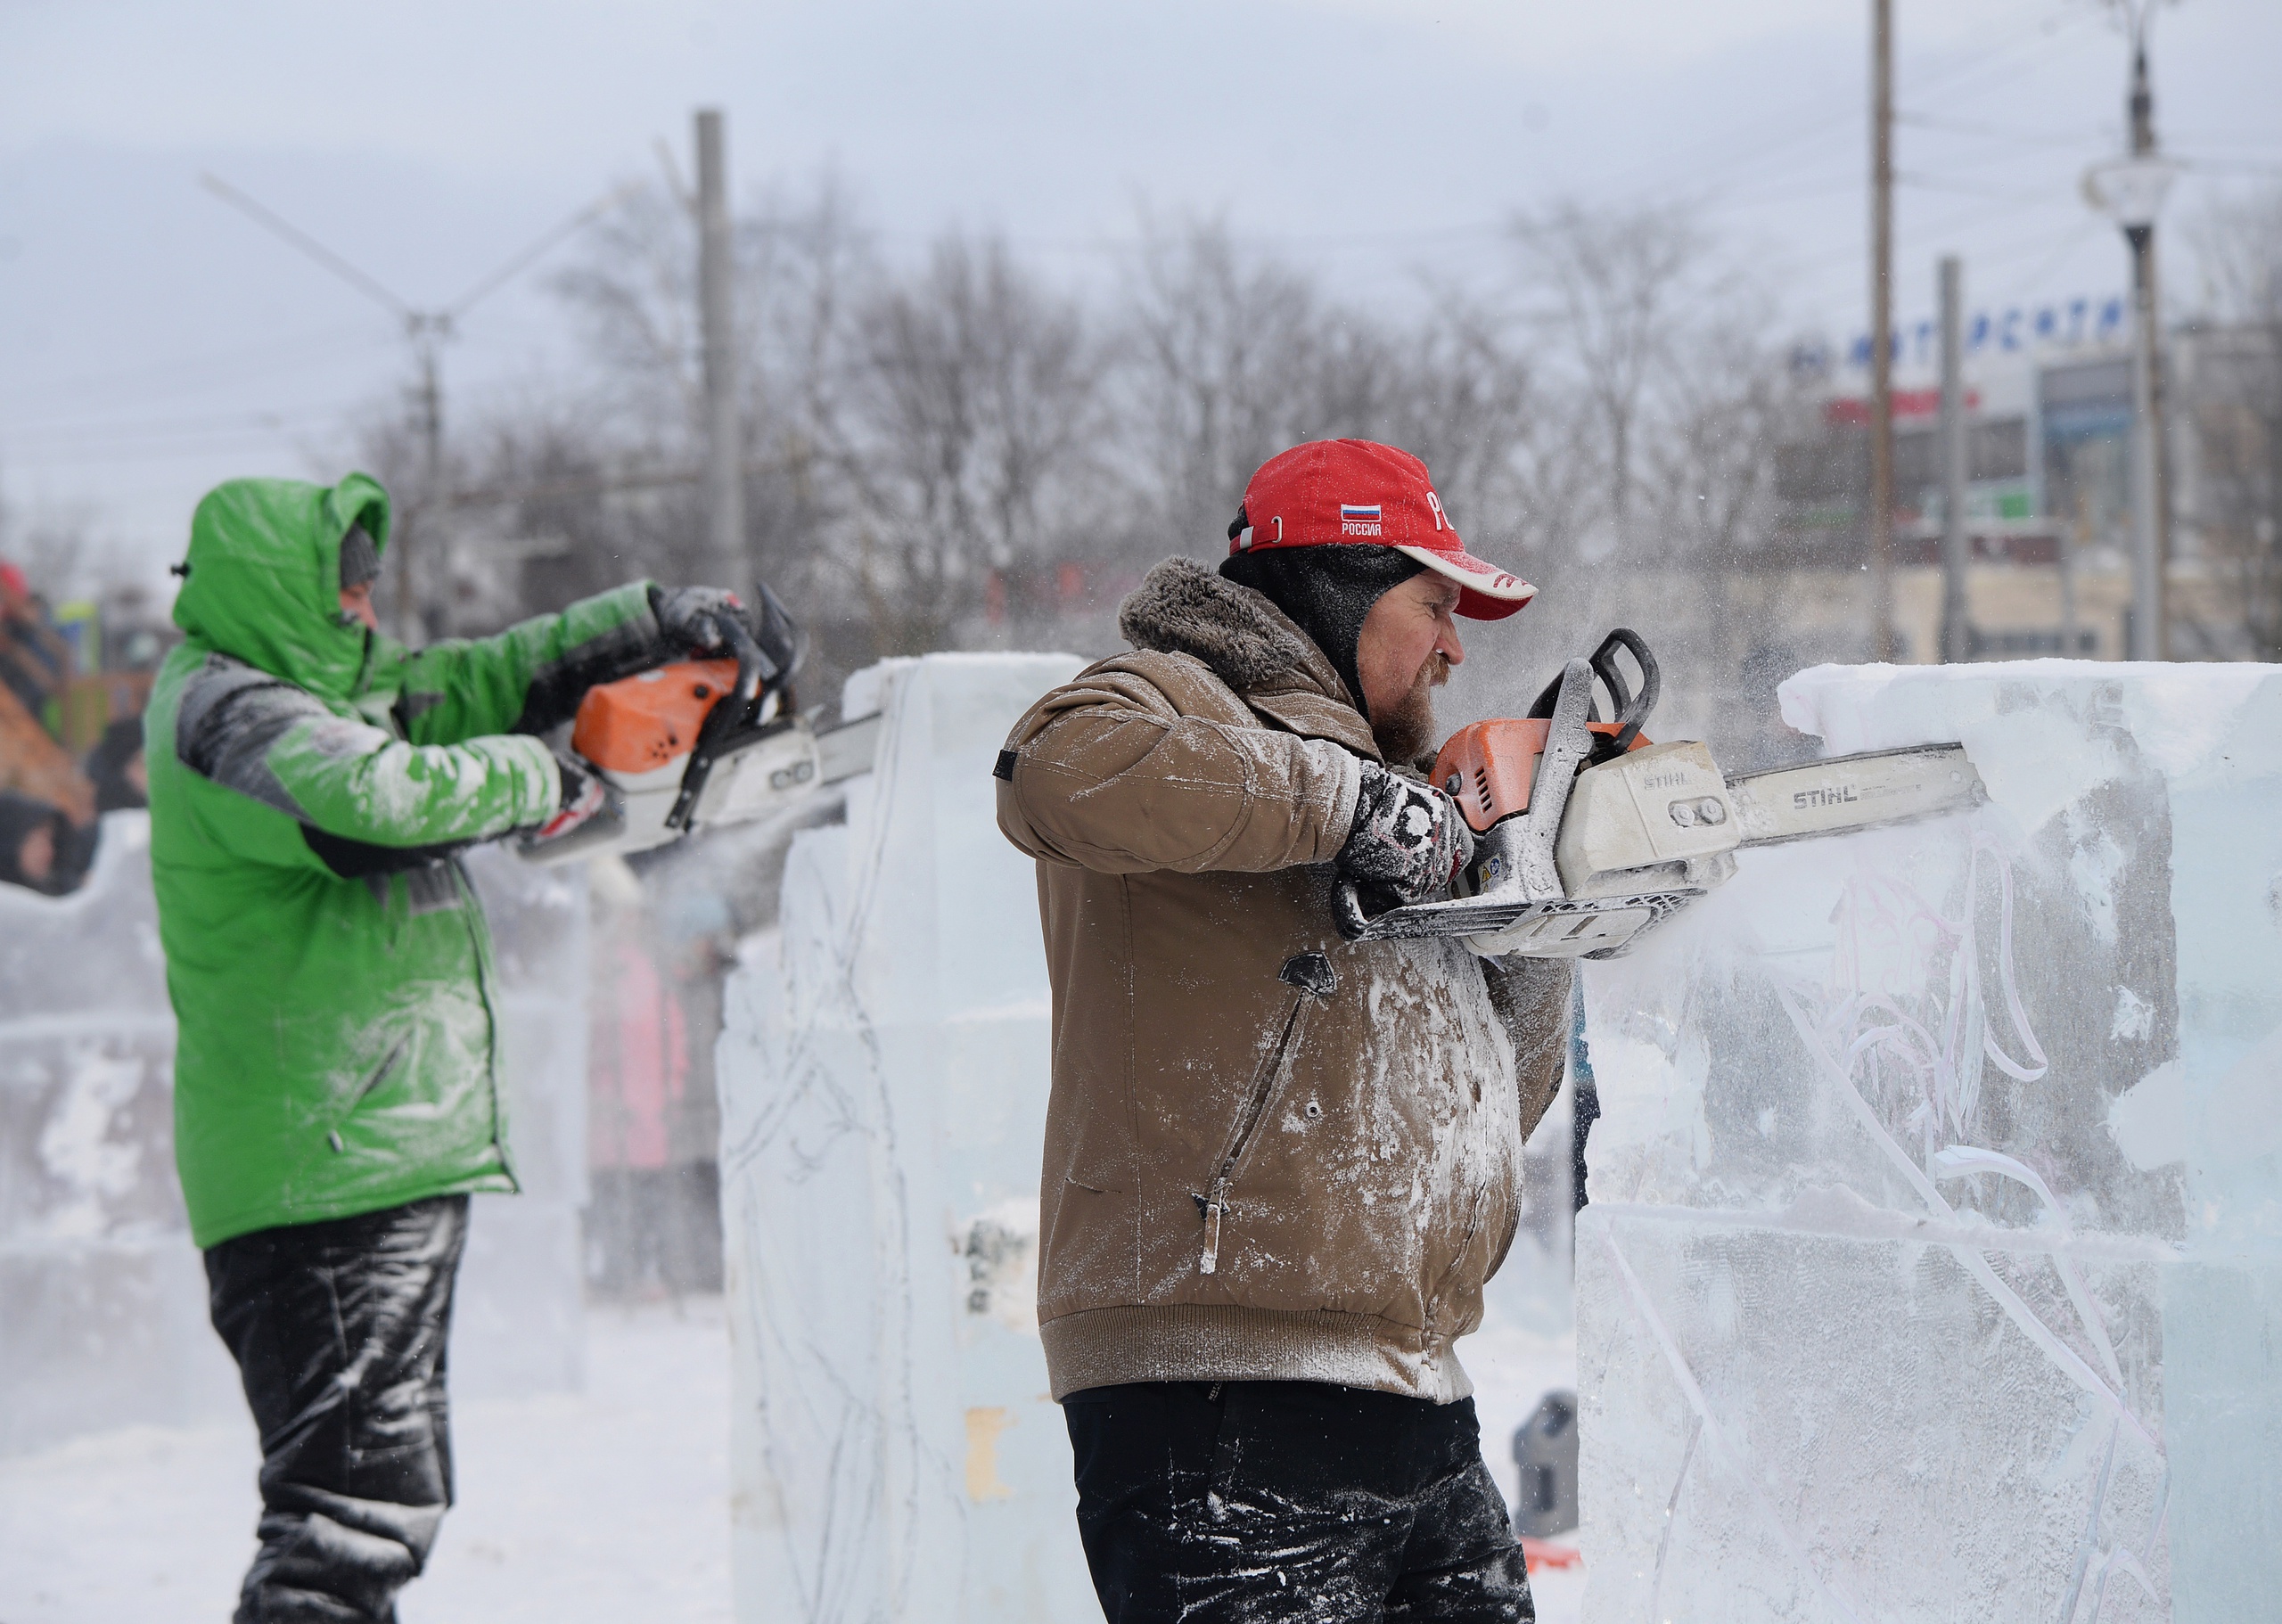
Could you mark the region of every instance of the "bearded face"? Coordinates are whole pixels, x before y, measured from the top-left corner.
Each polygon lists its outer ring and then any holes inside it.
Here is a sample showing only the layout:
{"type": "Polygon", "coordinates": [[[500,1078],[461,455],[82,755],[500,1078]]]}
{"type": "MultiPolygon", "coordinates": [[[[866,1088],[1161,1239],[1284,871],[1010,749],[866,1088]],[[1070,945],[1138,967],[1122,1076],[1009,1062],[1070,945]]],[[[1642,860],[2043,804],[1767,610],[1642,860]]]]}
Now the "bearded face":
{"type": "Polygon", "coordinates": [[[1371,730],[1383,757],[1391,763],[1413,764],[1432,754],[1441,736],[1433,711],[1432,691],[1449,682],[1450,666],[1448,658],[1437,649],[1421,664],[1411,685],[1400,702],[1382,716],[1375,713],[1371,718],[1371,730]]]}

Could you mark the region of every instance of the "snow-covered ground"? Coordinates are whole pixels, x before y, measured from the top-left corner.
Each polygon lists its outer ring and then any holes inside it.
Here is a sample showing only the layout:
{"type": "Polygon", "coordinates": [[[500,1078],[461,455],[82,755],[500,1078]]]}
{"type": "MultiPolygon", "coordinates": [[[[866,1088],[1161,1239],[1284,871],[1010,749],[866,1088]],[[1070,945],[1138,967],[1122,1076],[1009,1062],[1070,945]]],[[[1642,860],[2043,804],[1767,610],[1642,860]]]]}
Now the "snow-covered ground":
{"type": "MultiPolygon", "coordinates": [[[[550,1624],[726,1624],[729,1620],[727,1348],[720,1302],[710,1300],[589,1311],[586,1392],[456,1405],[455,1432],[459,1504],[447,1519],[428,1573],[403,1593],[403,1624],[546,1620],[550,1624]]],[[[7,1624],[132,1624],[227,1618],[253,1544],[258,1448],[250,1423],[187,1429],[134,1428],[78,1440],[37,1455],[0,1461],[0,1620],[7,1624]]]]}
{"type": "MultiPolygon", "coordinates": [[[[457,1404],[454,1414],[460,1503],[447,1519],[429,1572],[403,1594],[403,1624],[507,1624],[524,1620],[557,1624],[726,1624],[729,1620],[727,1341],[718,1300],[590,1309],[585,1393],[457,1404]]],[[[0,1463],[0,1624],[132,1624],[227,1618],[252,1544],[258,1449],[250,1424],[124,1429],[0,1463]]],[[[1572,1381],[1572,1346],[1513,1337],[1508,1346],[1468,1352],[1508,1376],[1572,1381]]],[[[1573,1624],[1582,1602],[1583,1571],[1543,1571],[1532,1579],[1543,1624],[1573,1624]]],[[[1484,1418],[1488,1453],[1506,1478],[1512,1468],[1498,1460],[1507,1407],[1484,1418]]]]}

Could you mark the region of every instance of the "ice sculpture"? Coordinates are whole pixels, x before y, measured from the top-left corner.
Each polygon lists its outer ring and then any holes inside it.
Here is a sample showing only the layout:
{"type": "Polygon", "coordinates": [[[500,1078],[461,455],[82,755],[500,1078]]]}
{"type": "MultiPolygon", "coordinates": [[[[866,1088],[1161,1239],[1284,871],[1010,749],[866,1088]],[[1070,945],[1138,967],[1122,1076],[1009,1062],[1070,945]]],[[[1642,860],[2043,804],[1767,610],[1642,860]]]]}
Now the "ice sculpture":
{"type": "Polygon", "coordinates": [[[1038,695],[1079,668],[1067,655],[936,655],[871,668],[849,681],[844,715],[883,715],[874,772],[850,781],[847,822],[800,833],[788,856],[778,932],[754,943],[729,984],[718,1070],[723,1098],[722,1178],[735,1376],[733,1529],[737,1616],[742,1620],[1059,1620],[1096,1614],[1074,1525],[1067,1437],[1051,1399],[1034,1318],[1038,1169],[1048,1077],[1049,999],[1030,865],[996,832],[990,767],[1011,725],[1038,695]]]}
{"type": "Polygon", "coordinates": [[[1747,853],[1732,884],[1629,958],[1587,967],[1585,1004],[1602,1108],[1576,1247],[1588,1620],[2241,1620],[2278,1616],[2272,1563],[2282,1538],[2282,670],[2243,666],[2135,667],[2054,661],[1939,668],[1815,668],[1783,685],[1784,718],[1835,753],[1955,738],[1966,743],[1991,792],[1988,806],[1941,822],[1747,853]]]}
{"type": "Polygon", "coordinates": [[[66,1437],[123,1423],[201,1421],[242,1409],[234,1365],[206,1324],[205,1281],[188,1233],[172,1159],[173,1029],[150,882],[148,815],[138,811],[106,815],[94,870],[80,891],[56,899],[0,885],[0,1455],[22,1452],[66,1437]]]}
{"type": "MultiPolygon", "coordinates": [[[[243,1415],[234,1367],[207,1325],[204,1274],[189,1238],[172,1156],[173,1029],[150,882],[147,813],[108,814],[94,870],[81,890],[59,899],[0,886],[0,1455],[25,1451],[76,1434],[135,1423],[183,1423],[243,1415]]],[[[504,1086],[522,1197],[479,1200],[456,1306],[451,1372],[457,1397],[576,1387],[584,1354],[578,1208],[584,1198],[586,903],[582,874],[537,869],[487,849],[469,857],[496,936],[504,1086]]]]}

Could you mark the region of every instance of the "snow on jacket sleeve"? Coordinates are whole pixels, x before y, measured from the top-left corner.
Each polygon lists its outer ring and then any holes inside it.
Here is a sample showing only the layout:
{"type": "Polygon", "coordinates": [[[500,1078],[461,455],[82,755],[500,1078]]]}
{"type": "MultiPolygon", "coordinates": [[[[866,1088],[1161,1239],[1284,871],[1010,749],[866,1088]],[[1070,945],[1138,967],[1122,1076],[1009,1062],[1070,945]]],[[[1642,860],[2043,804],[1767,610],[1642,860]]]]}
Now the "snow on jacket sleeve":
{"type": "Polygon", "coordinates": [[[1104,662],[1046,697],[1016,726],[999,785],[1000,827],[1016,845],[1035,857],[1112,874],[1153,870],[1261,872],[1331,860],[1350,833],[1360,778],[1359,760],[1338,744],[1268,727],[1199,661],[1183,656],[1143,652],[1104,662]]]}
{"type": "Polygon", "coordinates": [[[395,711],[399,725],[415,745],[452,744],[491,734],[542,733],[571,718],[587,688],[651,668],[669,657],[649,601],[649,582],[639,581],[574,603],[559,614],[535,617],[488,639],[442,642],[413,653],[392,643],[380,645],[372,688],[397,687],[395,711]]]}
{"type": "MultiPolygon", "coordinates": [[[[185,689],[176,718],[176,754],[191,771],[336,839],[395,848],[444,846],[479,841],[545,820],[560,801],[559,771],[546,746],[535,738],[496,734],[454,745],[415,745],[365,721],[340,715],[310,693],[224,656],[211,655],[185,689]]],[[[308,860],[286,843],[252,840],[242,856],[298,865],[308,860]]],[[[217,825],[226,835],[235,821],[225,819],[217,825]]]]}

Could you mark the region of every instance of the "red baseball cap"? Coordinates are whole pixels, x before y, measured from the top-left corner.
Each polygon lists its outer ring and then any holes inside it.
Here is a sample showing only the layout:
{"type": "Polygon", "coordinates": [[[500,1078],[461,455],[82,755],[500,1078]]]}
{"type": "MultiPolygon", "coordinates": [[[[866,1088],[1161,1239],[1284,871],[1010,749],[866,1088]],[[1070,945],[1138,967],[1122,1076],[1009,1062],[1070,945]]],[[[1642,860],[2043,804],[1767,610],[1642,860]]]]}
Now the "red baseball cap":
{"type": "Polygon", "coordinates": [[[1240,528],[1231,534],[1231,554],[1329,545],[1388,545],[1461,586],[1457,614],[1493,620],[1514,613],[1537,594],[1533,585],[1467,553],[1443,508],[1423,461],[1397,448],[1362,439],[1311,441],[1280,454],[1260,467],[1246,486],[1240,528]]]}

